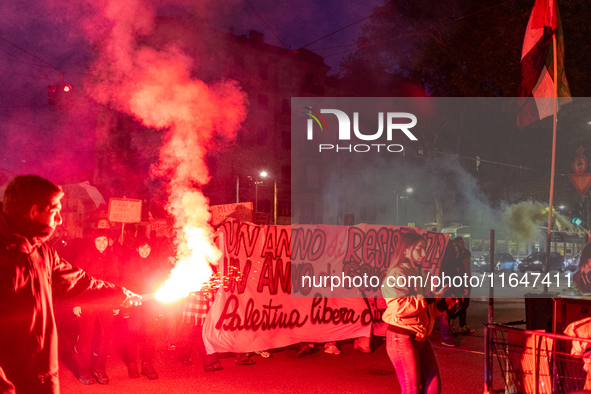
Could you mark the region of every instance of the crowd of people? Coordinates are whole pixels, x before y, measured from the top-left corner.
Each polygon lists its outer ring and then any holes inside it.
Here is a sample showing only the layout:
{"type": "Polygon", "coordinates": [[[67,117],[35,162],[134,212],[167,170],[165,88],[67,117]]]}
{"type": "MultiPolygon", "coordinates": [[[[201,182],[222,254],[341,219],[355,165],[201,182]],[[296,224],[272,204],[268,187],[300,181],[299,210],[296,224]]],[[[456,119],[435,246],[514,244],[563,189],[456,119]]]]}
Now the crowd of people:
{"type": "MultiPolygon", "coordinates": [[[[60,187],[42,178],[33,175],[15,178],[6,188],[0,221],[0,293],[5,301],[0,306],[4,322],[0,329],[0,344],[4,350],[0,355],[0,390],[4,393],[58,393],[57,364],[57,332],[60,337],[60,357],[74,372],[82,384],[109,384],[107,357],[118,349],[127,366],[129,378],[157,379],[159,375],[152,363],[157,343],[156,327],[166,327],[167,350],[176,351],[179,364],[191,365],[193,351],[201,355],[205,373],[224,369],[217,354],[206,354],[202,333],[203,324],[220,286],[214,265],[211,281],[175,305],[160,305],[153,300],[142,300],[137,294],[152,294],[162,285],[173,267],[174,248],[165,238],[149,237],[135,226],[127,225],[121,237],[106,219],[99,219],[84,239],[73,242],[61,242],[59,237],[50,242],[51,234],[61,222],[60,210],[63,193],[60,187]]],[[[421,288],[386,288],[384,295],[387,306],[382,318],[388,326],[386,347],[404,393],[440,393],[441,381],[436,359],[428,338],[433,329],[436,315],[444,342],[453,336],[451,321],[460,317],[460,333],[468,335],[475,332],[465,325],[470,289],[445,289],[435,294],[421,288]]],[[[422,275],[421,267],[426,255],[426,241],[419,233],[409,232],[402,235],[387,275],[422,275]]],[[[441,267],[448,275],[462,275],[469,270],[470,257],[461,239],[451,241],[441,267]]],[[[319,351],[314,343],[298,343],[295,347],[297,358],[319,351]]],[[[354,350],[365,353],[372,353],[369,337],[355,339],[354,350]]],[[[253,365],[252,354],[238,353],[235,360],[236,365],[253,365]]],[[[334,341],[324,344],[324,352],[336,355],[342,354],[334,341]]],[[[265,358],[272,357],[268,348],[253,352],[265,358]]]]}
{"type": "MultiPolygon", "coordinates": [[[[72,365],[81,383],[87,385],[96,383],[109,384],[106,361],[110,353],[119,350],[127,366],[130,379],[144,375],[151,380],[159,377],[152,362],[156,347],[157,320],[167,320],[168,347],[174,351],[180,315],[178,304],[163,308],[153,300],[144,301],[140,306],[125,308],[114,308],[103,304],[74,299],[57,303],[57,322],[63,344],[61,351],[62,357],[73,359],[72,365]]],[[[62,242],[58,239],[53,242],[60,246],[60,252],[74,262],[73,265],[82,269],[90,275],[120,286],[132,289],[139,294],[152,294],[164,283],[173,266],[171,260],[172,251],[165,239],[149,238],[142,234],[135,225],[127,225],[119,238],[107,219],[99,219],[89,237],[75,242],[62,242]]]]}

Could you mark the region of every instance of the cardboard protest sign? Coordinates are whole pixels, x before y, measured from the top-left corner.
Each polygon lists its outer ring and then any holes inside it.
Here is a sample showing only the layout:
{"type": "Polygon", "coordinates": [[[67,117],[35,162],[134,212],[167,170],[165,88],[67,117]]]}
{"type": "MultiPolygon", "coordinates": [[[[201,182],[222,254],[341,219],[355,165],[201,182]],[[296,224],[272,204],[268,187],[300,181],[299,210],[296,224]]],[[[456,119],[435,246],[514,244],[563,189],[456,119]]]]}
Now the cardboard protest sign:
{"type": "Polygon", "coordinates": [[[167,237],[169,234],[169,227],[167,220],[162,219],[158,219],[151,222],[150,225],[151,226],[150,231],[154,231],[156,235],[156,237],[167,237]]]}
{"type": "Polygon", "coordinates": [[[109,198],[108,217],[111,222],[133,223],[137,223],[141,222],[142,201],[137,199],[115,198],[109,198]]]}

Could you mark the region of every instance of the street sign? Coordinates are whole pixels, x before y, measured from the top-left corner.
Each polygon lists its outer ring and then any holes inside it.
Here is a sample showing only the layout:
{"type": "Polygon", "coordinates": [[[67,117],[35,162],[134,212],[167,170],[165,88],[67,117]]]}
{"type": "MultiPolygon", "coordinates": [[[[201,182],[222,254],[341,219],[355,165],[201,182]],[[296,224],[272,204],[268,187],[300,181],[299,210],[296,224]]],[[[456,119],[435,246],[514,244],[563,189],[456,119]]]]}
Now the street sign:
{"type": "Polygon", "coordinates": [[[585,173],[581,174],[568,174],[569,178],[581,196],[584,196],[587,190],[591,185],[591,173],[585,173]]]}
{"type": "Polygon", "coordinates": [[[588,166],[588,162],[586,158],[583,154],[584,149],[581,145],[577,150],[577,155],[573,162],[573,169],[575,172],[575,174],[568,174],[569,178],[581,196],[584,196],[587,190],[591,185],[591,173],[584,173],[588,166]]]}
{"type": "Polygon", "coordinates": [[[137,199],[115,198],[109,198],[108,217],[110,222],[133,223],[137,223],[141,222],[141,213],[142,201],[137,199]]]}

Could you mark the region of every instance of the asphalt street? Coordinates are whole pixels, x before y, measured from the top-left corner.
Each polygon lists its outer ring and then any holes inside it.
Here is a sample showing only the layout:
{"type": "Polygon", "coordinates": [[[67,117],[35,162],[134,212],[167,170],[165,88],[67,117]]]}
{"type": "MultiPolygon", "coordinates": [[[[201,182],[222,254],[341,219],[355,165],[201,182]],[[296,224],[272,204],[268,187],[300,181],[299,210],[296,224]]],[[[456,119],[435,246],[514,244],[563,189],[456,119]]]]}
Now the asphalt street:
{"type": "MultiPolygon", "coordinates": [[[[344,353],[338,356],[324,353],[322,346],[318,345],[320,351],[304,358],[296,358],[295,350],[288,348],[271,350],[273,357],[269,359],[253,356],[257,364],[249,366],[236,366],[232,355],[224,355],[221,361],[224,370],[205,374],[199,355],[193,355],[193,365],[183,366],[176,359],[176,351],[167,350],[164,338],[164,330],[161,326],[154,365],[160,376],[157,380],[150,380],[143,376],[138,379],[128,379],[127,368],[115,348],[108,361],[107,370],[110,380],[109,385],[82,385],[64,363],[60,362],[61,393],[170,393],[297,393],[301,392],[320,393],[401,393],[392,364],[387,357],[385,343],[380,337],[374,338],[372,345],[374,351],[370,354],[361,353],[353,349],[353,340],[337,343],[344,353]]],[[[456,348],[442,347],[440,334],[436,331],[429,337],[436,353],[443,381],[443,394],[467,394],[482,393],[484,378],[484,353],[483,326],[486,321],[488,302],[473,301],[468,312],[468,322],[477,332],[471,336],[462,336],[458,338],[460,345],[456,348]]],[[[495,321],[501,323],[525,319],[524,299],[498,299],[495,305],[495,321]]],[[[494,387],[499,390],[504,386],[499,370],[495,371],[494,387]]]]}

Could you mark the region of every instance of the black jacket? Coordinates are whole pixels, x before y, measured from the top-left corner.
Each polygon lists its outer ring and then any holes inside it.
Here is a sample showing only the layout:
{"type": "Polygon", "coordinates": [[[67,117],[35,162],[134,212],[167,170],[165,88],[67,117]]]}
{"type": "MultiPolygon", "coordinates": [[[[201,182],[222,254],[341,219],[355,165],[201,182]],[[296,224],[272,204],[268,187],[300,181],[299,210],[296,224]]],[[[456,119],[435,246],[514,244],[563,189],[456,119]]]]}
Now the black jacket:
{"type": "Polygon", "coordinates": [[[59,256],[55,250],[44,243],[44,238],[33,238],[32,242],[28,239],[17,234],[9,228],[4,217],[0,213],[0,393],[13,393],[16,386],[16,393],[59,393],[57,381],[58,359],[57,334],[52,303],[53,298],[78,296],[87,299],[102,299],[105,303],[120,304],[126,298],[121,289],[111,284],[90,277],[83,270],[74,268],[59,256]]]}

